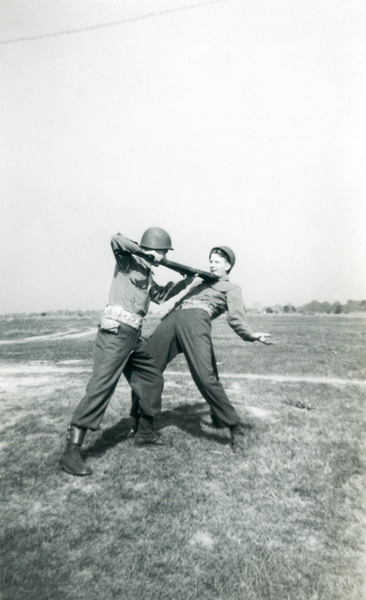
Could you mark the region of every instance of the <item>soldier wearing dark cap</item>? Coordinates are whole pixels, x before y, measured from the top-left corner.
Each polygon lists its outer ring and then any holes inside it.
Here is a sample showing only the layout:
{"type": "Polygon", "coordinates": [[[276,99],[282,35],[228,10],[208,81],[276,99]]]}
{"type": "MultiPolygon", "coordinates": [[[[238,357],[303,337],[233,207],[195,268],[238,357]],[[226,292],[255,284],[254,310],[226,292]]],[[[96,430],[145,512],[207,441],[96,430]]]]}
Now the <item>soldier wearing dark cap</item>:
{"type": "MultiPolygon", "coordinates": [[[[226,312],[229,326],[244,340],[251,342],[258,341],[264,344],[272,344],[269,333],[253,333],[247,323],[244,304],[240,287],[229,281],[228,275],[235,263],[235,254],[228,246],[219,246],[212,249],[209,256],[210,271],[218,277],[217,282],[208,282],[197,279],[190,289],[163,319],[148,341],[147,350],[154,358],[156,364],[162,373],[168,364],[180,353],[184,353],[192,376],[201,394],[210,406],[213,426],[221,428],[226,427],[230,429],[232,446],[234,450],[240,445],[240,437],[243,432],[238,414],[230,402],[219,380],[211,335],[211,321],[226,312]]],[[[139,396],[133,393],[131,414],[135,419],[135,429],[138,425],[139,407],[139,396]]]]}
{"type": "Polygon", "coordinates": [[[153,426],[153,418],[160,412],[163,381],[161,372],[145,349],[141,336],[142,323],[148,311],[150,301],[161,304],[180,292],[194,280],[190,276],[177,283],[170,282],[164,286],[160,286],[154,281],[151,265],[152,259],[156,267],[164,259],[168,251],[173,249],[169,234],[161,228],[153,227],[145,231],[139,244],[119,234],[112,237],[111,244],[116,262],[108,303],[103,314],[97,336],[95,351],[93,372],[84,396],[72,415],[66,447],[59,461],[61,468],[72,475],[89,475],[93,472],[82,459],[80,450],[87,428],[94,431],[100,428],[103,417],[122,372],[139,398],[141,419],[135,441],[135,446],[159,445],[160,439],[153,426]],[[134,372],[138,373],[138,378],[133,378],[134,372]]]}

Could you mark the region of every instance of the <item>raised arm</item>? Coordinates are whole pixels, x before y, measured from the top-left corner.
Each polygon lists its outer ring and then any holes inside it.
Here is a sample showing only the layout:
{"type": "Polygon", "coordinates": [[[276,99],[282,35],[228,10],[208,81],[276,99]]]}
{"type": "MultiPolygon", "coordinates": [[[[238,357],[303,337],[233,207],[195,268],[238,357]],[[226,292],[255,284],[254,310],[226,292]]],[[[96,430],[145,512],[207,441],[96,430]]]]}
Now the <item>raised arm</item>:
{"type": "Polygon", "coordinates": [[[154,256],[143,250],[139,244],[127,238],[121,234],[117,232],[111,239],[111,246],[116,260],[119,266],[123,271],[127,271],[130,269],[131,255],[144,256],[149,260],[154,261],[154,256]]]}

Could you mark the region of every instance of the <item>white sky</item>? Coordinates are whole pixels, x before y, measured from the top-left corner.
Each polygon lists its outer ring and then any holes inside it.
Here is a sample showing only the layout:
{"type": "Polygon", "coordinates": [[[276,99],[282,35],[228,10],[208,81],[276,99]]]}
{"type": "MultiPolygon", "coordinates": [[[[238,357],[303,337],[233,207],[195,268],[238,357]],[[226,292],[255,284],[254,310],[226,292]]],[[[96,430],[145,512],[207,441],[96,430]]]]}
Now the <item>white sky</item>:
{"type": "MultiPolygon", "coordinates": [[[[134,17],[193,5],[195,0],[2,0],[0,7],[0,41],[127,20],[121,24],[73,34],[0,45],[1,220],[0,224],[1,282],[0,312],[102,308],[106,302],[115,262],[108,241],[117,230],[137,241],[146,227],[157,225],[170,231],[175,250],[170,259],[206,269],[209,248],[222,243],[233,247],[238,261],[230,279],[242,286],[246,304],[302,304],[314,299],[332,302],[366,298],[365,240],[366,222],[366,3],[361,0],[228,0],[139,20],[134,17]]],[[[155,273],[162,284],[171,276],[163,267],[155,273]]]]}

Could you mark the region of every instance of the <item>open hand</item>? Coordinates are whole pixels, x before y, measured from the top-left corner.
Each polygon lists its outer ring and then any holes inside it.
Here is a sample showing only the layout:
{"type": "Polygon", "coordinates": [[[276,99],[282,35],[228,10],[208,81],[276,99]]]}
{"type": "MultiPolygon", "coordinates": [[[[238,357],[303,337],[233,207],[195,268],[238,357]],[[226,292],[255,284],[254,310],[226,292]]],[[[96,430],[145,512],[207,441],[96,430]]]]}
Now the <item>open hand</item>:
{"type": "Polygon", "coordinates": [[[266,345],[273,345],[276,343],[271,340],[271,334],[269,333],[260,333],[258,332],[253,334],[257,341],[266,345]]]}

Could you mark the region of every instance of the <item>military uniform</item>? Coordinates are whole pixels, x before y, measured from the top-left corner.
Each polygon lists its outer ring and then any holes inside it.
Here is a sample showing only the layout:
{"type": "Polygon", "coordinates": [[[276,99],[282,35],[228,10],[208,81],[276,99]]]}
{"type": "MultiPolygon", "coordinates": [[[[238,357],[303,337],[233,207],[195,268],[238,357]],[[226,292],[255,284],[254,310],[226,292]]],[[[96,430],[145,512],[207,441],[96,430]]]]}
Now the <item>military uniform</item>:
{"type": "Polygon", "coordinates": [[[161,304],[180,292],[187,286],[184,280],[177,283],[170,282],[165,286],[159,286],[154,280],[150,264],[144,259],[132,254],[140,249],[139,245],[118,233],[112,238],[111,243],[116,260],[115,270],[110,291],[108,304],[103,314],[97,336],[94,361],[93,374],[87,386],[85,395],[72,415],[71,424],[81,428],[95,430],[99,427],[122,372],[140,398],[141,413],[153,417],[160,412],[160,399],[163,387],[163,378],[151,357],[147,353],[140,335],[144,317],[147,313],[151,301],[161,304]],[[135,369],[140,376],[136,380],[132,378],[132,373],[135,369]]]}
{"type": "Polygon", "coordinates": [[[148,250],[165,251],[172,249],[170,237],[165,231],[154,227],[144,232],[140,245],[118,233],[112,237],[111,244],[116,262],[108,303],[102,317],[96,341],[93,371],[84,396],[72,415],[67,445],[58,463],[64,471],[74,475],[90,475],[93,471],[85,465],[79,452],[87,429],[96,430],[101,426],[102,419],[122,373],[125,377],[140,400],[141,426],[135,440],[136,445],[159,444],[158,436],[153,429],[153,417],[160,412],[163,383],[162,374],[146,350],[141,334],[142,325],[151,301],[160,304],[182,291],[188,284],[190,280],[182,280],[177,283],[171,282],[164,286],[160,286],[154,281],[151,265],[143,256],[148,250]],[[132,376],[138,372],[138,379],[132,376]]]}
{"type": "MultiPolygon", "coordinates": [[[[202,395],[209,404],[216,426],[233,428],[239,424],[239,416],[229,400],[219,380],[211,335],[211,321],[227,311],[227,322],[237,334],[245,341],[256,341],[246,321],[244,304],[240,287],[230,282],[227,276],[214,283],[197,281],[188,292],[163,319],[148,341],[147,350],[152,355],[159,370],[163,373],[167,365],[180,353],[184,353],[193,379],[202,395]]],[[[138,399],[134,393],[131,415],[136,415],[138,399]]],[[[134,374],[138,379],[138,372],[134,374]]]]}

